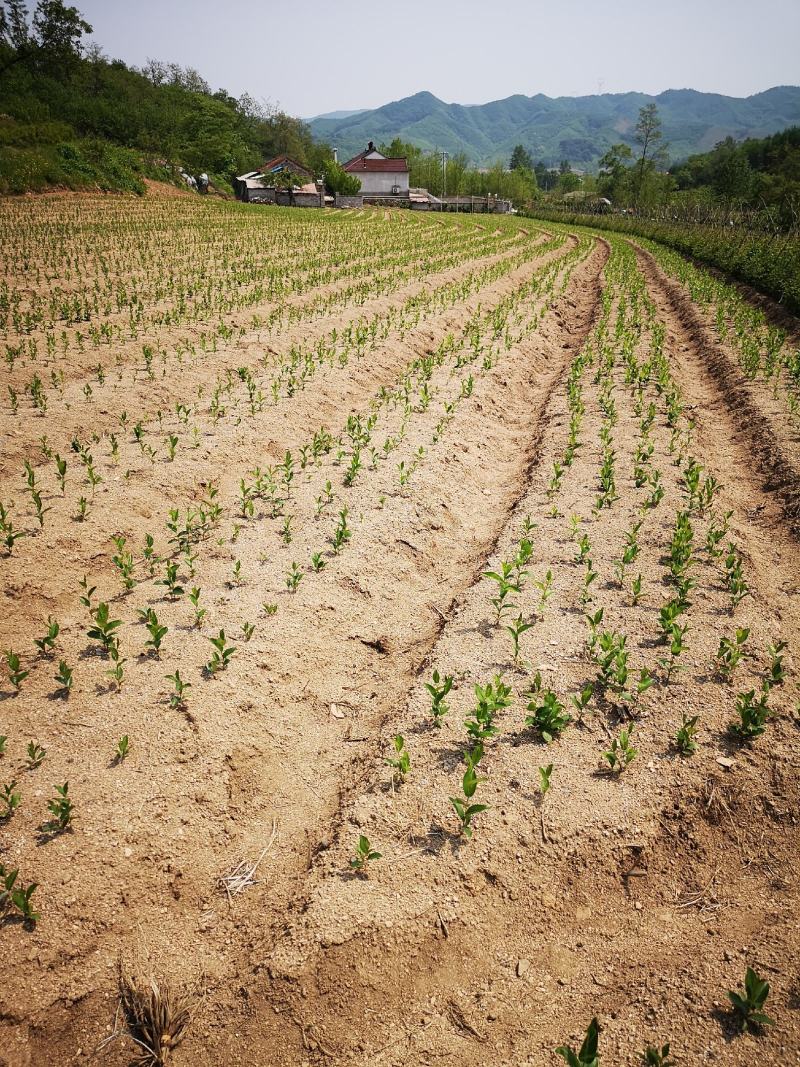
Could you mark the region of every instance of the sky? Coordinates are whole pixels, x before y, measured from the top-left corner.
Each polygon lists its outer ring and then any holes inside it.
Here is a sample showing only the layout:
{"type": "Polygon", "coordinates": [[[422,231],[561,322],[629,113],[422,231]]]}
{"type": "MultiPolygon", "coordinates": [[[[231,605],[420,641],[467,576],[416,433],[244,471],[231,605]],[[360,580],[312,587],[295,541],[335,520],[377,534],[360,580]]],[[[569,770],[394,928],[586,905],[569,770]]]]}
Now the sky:
{"type": "Polygon", "coordinates": [[[448,103],[479,104],[517,94],[550,96],[635,91],[656,94],[668,88],[690,88],[742,97],[780,84],[800,84],[800,1],[788,0],[611,0],[607,3],[578,0],[460,0],[456,3],[376,3],[373,14],[365,0],[281,0],[71,0],[94,28],[94,40],[108,56],[139,67],[150,57],[196,68],[211,85],[238,96],[245,92],[305,119],[328,111],[372,108],[426,89],[448,103]]]}

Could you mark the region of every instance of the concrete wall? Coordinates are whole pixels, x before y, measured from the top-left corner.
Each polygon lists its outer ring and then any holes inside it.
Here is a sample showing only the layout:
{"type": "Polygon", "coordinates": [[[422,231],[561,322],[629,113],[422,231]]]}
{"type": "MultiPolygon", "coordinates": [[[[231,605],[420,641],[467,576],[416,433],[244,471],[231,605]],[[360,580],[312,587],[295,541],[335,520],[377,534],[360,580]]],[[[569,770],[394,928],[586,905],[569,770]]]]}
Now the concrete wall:
{"type": "Polygon", "coordinates": [[[401,174],[379,172],[375,173],[354,171],[353,175],[361,181],[361,193],[367,195],[392,195],[392,189],[396,184],[400,189],[400,195],[407,195],[409,188],[409,173],[401,174]]]}
{"type": "Polygon", "coordinates": [[[363,205],[363,201],[361,195],[345,195],[336,193],[335,198],[335,207],[340,208],[356,208],[360,209],[363,205]]]}
{"type": "Polygon", "coordinates": [[[324,206],[322,199],[319,193],[301,192],[295,192],[293,195],[294,206],[301,207],[317,207],[324,206]]]}

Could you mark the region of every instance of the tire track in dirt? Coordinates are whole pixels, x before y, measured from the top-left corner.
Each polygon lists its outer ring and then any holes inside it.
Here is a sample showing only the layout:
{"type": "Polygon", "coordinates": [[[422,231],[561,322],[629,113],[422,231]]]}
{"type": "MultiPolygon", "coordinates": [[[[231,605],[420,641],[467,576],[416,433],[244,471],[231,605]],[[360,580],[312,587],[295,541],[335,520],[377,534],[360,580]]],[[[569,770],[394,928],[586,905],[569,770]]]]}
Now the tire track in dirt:
{"type": "Polygon", "coordinates": [[[747,469],[758,471],[762,488],[780,500],[788,527],[796,538],[800,540],[800,464],[758,403],[748,382],[735,360],[719,342],[703,321],[701,313],[680,284],[663,273],[652,254],[634,244],[639,263],[658,307],[681,334],[685,353],[684,383],[694,402],[721,424],[718,440],[729,441],[736,445],[739,456],[747,469]],[[700,381],[705,381],[709,388],[705,390],[697,388],[700,381]]]}

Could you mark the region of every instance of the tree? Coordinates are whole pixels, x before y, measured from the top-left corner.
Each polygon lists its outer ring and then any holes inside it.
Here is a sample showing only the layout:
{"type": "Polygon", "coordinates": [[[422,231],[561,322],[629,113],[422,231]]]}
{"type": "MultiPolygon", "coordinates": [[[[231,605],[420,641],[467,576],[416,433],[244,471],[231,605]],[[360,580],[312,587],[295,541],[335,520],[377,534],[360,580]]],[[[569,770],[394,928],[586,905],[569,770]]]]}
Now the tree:
{"type": "Polygon", "coordinates": [[[511,157],[510,164],[510,170],[520,170],[533,171],[533,161],[531,155],[521,143],[514,147],[511,157]]]}
{"type": "Polygon", "coordinates": [[[64,80],[71,74],[82,54],[82,37],[92,33],[92,28],[83,18],[77,8],[64,4],[62,0],[39,0],[33,16],[31,31],[28,27],[28,11],[22,0],[4,0],[0,13],[0,41],[11,53],[0,66],[0,74],[18,63],[35,66],[52,77],[64,80]]]}
{"type": "Polygon", "coordinates": [[[323,165],[323,173],[325,185],[330,192],[342,195],[357,195],[362,187],[359,179],[345,171],[340,165],[332,160],[328,160],[323,165]]]}
{"type": "Polygon", "coordinates": [[[657,164],[666,162],[667,150],[667,145],[662,143],[663,134],[656,104],[651,103],[640,108],[635,130],[635,142],[641,146],[641,153],[637,166],[637,175],[635,193],[637,201],[643,199],[646,174],[655,171],[657,164]]]}
{"type": "Polygon", "coordinates": [[[632,157],[631,147],[623,143],[613,145],[599,160],[599,192],[614,202],[619,202],[625,200],[625,193],[629,175],[627,164],[632,157]]]}

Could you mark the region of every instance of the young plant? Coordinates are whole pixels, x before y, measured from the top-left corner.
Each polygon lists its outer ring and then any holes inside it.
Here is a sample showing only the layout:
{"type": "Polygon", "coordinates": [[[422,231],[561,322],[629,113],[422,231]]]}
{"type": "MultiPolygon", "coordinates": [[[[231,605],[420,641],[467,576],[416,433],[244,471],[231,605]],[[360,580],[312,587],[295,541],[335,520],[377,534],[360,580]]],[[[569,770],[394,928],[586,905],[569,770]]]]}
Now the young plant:
{"type": "Polygon", "coordinates": [[[520,586],[514,575],[515,567],[513,563],[503,561],[500,565],[500,570],[484,572],[483,577],[488,578],[497,584],[497,595],[490,600],[495,610],[495,621],[499,625],[504,614],[517,606],[506,600],[511,592],[520,592],[520,586]]]}
{"type": "Polygon", "coordinates": [[[684,712],[682,716],[682,723],[675,736],[675,746],[679,753],[684,756],[688,756],[694,753],[697,748],[696,734],[698,729],[697,724],[700,716],[696,715],[689,717],[684,712]]]}
{"type": "Polygon", "coordinates": [[[550,788],[551,784],[551,777],[553,769],[553,763],[545,766],[541,766],[538,768],[539,780],[539,791],[542,798],[546,795],[550,788]]]}
{"type": "Polygon", "coordinates": [[[405,746],[404,738],[399,733],[393,737],[393,745],[395,753],[395,757],[386,759],[387,765],[393,768],[392,782],[393,786],[396,777],[401,784],[404,781],[410,769],[410,756],[405,746]]]}
{"type": "Polygon", "coordinates": [[[286,584],[287,588],[290,592],[295,593],[303,577],[303,572],[296,562],[293,562],[289,573],[286,579],[286,584]]]}
{"type": "Polygon", "coordinates": [[[787,641],[779,641],[774,644],[770,644],[767,650],[770,657],[770,665],[768,678],[766,680],[769,687],[781,685],[785,679],[785,670],[783,662],[783,653],[787,646],[787,641]]]}
{"type": "Polygon", "coordinates": [[[770,986],[768,982],[760,978],[752,968],[748,966],[746,970],[744,985],[744,995],[737,991],[728,991],[728,997],[732,1004],[741,1031],[747,1030],[756,1031],[765,1025],[774,1025],[774,1020],[763,1012],[763,1008],[770,991],[770,986]]]}
{"type": "Polygon", "coordinates": [[[0,820],[6,820],[11,816],[19,805],[21,800],[21,794],[14,792],[17,782],[13,780],[11,782],[4,785],[0,791],[0,805],[4,806],[0,813],[0,820]]]}
{"type": "Polygon", "coordinates": [[[506,624],[505,629],[511,634],[513,643],[513,656],[515,663],[520,663],[520,658],[519,641],[522,634],[534,626],[533,622],[525,622],[521,613],[514,622],[510,624],[506,624]]]}
{"type": "Polygon", "coordinates": [[[199,628],[208,610],[199,606],[201,590],[197,587],[193,587],[190,591],[188,595],[194,611],[193,625],[199,628]]]}
{"type": "Polygon", "coordinates": [[[29,676],[30,671],[21,669],[21,662],[19,654],[10,649],[4,652],[8,676],[16,691],[19,692],[23,681],[29,676]]]}
{"type": "Polygon", "coordinates": [[[49,801],[47,806],[52,818],[39,826],[41,834],[58,834],[67,829],[72,822],[74,804],[68,795],[68,783],[64,782],[63,786],[55,786],[57,796],[49,801]]]}
{"type": "Polygon", "coordinates": [[[312,555],[311,560],[312,564],[312,568],[315,573],[321,572],[327,564],[327,562],[321,553],[317,552],[312,555]]]}
{"type": "Polygon", "coordinates": [[[66,696],[69,696],[73,683],[73,669],[68,666],[65,660],[60,660],[58,671],[54,677],[59,686],[59,691],[66,696]]]}
{"type": "Polygon", "coordinates": [[[155,613],[154,611],[147,623],[147,627],[150,637],[145,643],[145,647],[153,650],[157,657],[160,653],[161,642],[168,632],[168,627],[160,624],[155,613]]]}
{"type": "Polygon", "coordinates": [[[525,719],[525,725],[533,729],[549,745],[573,720],[553,690],[547,689],[541,693],[540,697],[532,699],[527,705],[527,709],[530,713],[525,719]]]}
{"type": "Polygon", "coordinates": [[[479,782],[485,780],[478,777],[476,769],[483,755],[483,745],[478,742],[470,752],[465,753],[467,768],[462,779],[462,787],[463,797],[453,797],[449,798],[459,820],[461,833],[470,839],[473,833],[471,823],[475,816],[487,810],[488,806],[484,804],[470,803],[479,782]]]}
{"type": "Polygon", "coordinates": [[[592,683],[587,683],[578,694],[573,694],[570,698],[578,713],[578,717],[577,721],[582,723],[584,714],[586,711],[593,695],[593,687],[592,683]]]}
{"type": "Polygon", "coordinates": [[[127,734],[122,736],[117,745],[114,755],[114,761],[117,763],[122,763],[128,755],[130,748],[129,736],[127,734]]]}
{"type": "Polygon", "coordinates": [[[350,859],[350,868],[362,875],[367,876],[368,872],[368,864],[383,857],[381,853],[373,850],[367,837],[362,834],[359,838],[354,857],[350,859]]]}
{"type": "Polygon", "coordinates": [[[560,1046],[555,1050],[556,1054],[562,1057],[569,1067],[599,1067],[598,1047],[599,1027],[597,1019],[593,1017],[587,1029],[584,1040],[580,1048],[577,1052],[570,1046],[560,1046]]]}
{"type": "Polygon", "coordinates": [[[176,668],[175,674],[164,676],[173,683],[173,691],[170,695],[170,706],[175,709],[181,708],[185,706],[186,702],[185,691],[191,688],[191,684],[183,680],[176,668]]]}
{"type": "Polygon", "coordinates": [[[255,624],[246,621],[243,625],[243,636],[245,642],[249,642],[253,634],[255,629],[255,624]]]}
{"type": "Polygon", "coordinates": [[[101,601],[92,613],[92,617],[95,625],[88,630],[87,636],[91,639],[101,643],[106,653],[110,654],[116,640],[115,632],[122,624],[122,620],[111,620],[109,605],[101,601]]]}
{"type": "Polygon", "coordinates": [[[758,700],[755,699],[755,690],[738,694],[736,702],[736,711],[739,716],[739,722],[732,722],[729,726],[730,731],[742,741],[749,741],[759,736],[765,732],[769,711],[767,704],[768,691],[762,690],[758,700]]]}
{"type": "Polygon", "coordinates": [[[54,649],[56,641],[60,631],[59,623],[50,616],[48,616],[48,628],[47,633],[40,638],[34,639],[34,643],[43,655],[47,655],[54,649]]]}
{"type": "Polygon", "coordinates": [[[715,662],[716,671],[724,679],[729,681],[745,650],[745,645],[750,633],[750,628],[737,628],[733,640],[723,636],[720,640],[715,662]]]}
{"type": "Polygon", "coordinates": [[[34,769],[41,765],[46,755],[46,750],[38,742],[30,741],[27,746],[26,752],[27,758],[27,765],[29,770],[34,769]]]}
{"type": "Polygon", "coordinates": [[[476,742],[481,743],[497,733],[497,727],[493,724],[496,714],[511,704],[511,688],[504,684],[498,674],[492,682],[483,687],[479,685],[475,685],[476,706],[473,712],[473,718],[465,721],[466,730],[476,742]]]}
{"type": "Polygon", "coordinates": [[[670,1058],[670,1043],[665,1043],[662,1047],[657,1047],[648,1046],[641,1054],[643,1064],[647,1067],[676,1067],[676,1062],[670,1058]]]}
{"type": "Polygon", "coordinates": [[[632,761],[639,751],[631,745],[630,740],[634,727],[632,725],[621,730],[619,738],[612,739],[611,746],[603,755],[608,764],[611,773],[621,773],[632,761]]]}
{"type": "Polygon", "coordinates": [[[165,569],[165,578],[157,580],[155,584],[167,587],[168,595],[174,598],[181,596],[184,591],[183,587],[178,583],[178,565],[176,561],[167,561],[165,569]]]}
{"type": "Polygon", "coordinates": [[[25,890],[21,887],[15,888],[18,876],[18,869],[7,871],[4,866],[0,863],[0,908],[9,902],[21,913],[25,925],[29,928],[34,927],[40,916],[33,908],[31,901],[31,896],[38,887],[38,883],[31,883],[25,890]]]}
{"type": "Polygon", "coordinates": [[[434,670],[431,683],[425,683],[425,687],[431,697],[431,711],[433,716],[434,724],[437,728],[441,727],[443,718],[449,709],[449,706],[445,699],[452,689],[454,677],[450,675],[440,676],[438,670],[434,670]]]}
{"type": "Polygon", "coordinates": [[[339,519],[333,535],[332,542],[334,552],[338,554],[346,543],[351,539],[352,533],[347,523],[348,512],[349,508],[345,505],[339,513],[339,519]]]}
{"type": "Polygon", "coordinates": [[[231,658],[236,650],[235,646],[228,646],[224,630],[225,629],[221,629],[217,637],[208,638],[214,647],[211,659],[207,665],[207,671],[212,676],[218,672],[227,668],[231,658]]]}

